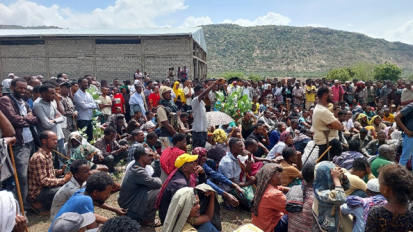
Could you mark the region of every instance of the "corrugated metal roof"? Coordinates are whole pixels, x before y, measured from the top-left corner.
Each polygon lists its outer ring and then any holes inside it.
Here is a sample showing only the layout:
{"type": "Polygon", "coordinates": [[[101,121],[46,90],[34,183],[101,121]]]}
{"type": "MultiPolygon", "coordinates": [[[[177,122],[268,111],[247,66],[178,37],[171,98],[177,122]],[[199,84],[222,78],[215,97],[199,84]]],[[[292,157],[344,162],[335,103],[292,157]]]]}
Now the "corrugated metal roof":
{"type": "Polygon", "coordinates": [[[194,27],[192,28],[152,28],[130,29],[0,29],[0,37],[35,37],[58,36],[156,36],[191,35],[198,44],[207,52],[203,31],[202,27],[194,27]]]}

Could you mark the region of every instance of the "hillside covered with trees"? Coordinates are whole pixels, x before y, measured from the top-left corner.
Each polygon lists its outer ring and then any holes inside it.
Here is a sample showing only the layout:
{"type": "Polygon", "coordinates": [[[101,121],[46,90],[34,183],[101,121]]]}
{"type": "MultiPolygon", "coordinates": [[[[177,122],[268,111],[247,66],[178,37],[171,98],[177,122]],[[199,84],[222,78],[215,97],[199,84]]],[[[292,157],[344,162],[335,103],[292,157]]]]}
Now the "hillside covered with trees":
{"type": "Polygon", "coordinates": [[[247,75],[252,74],[271,77],[278,76],[295,76],[300,77],[325,76],[332,69],[349,66],[360,65],[375,65],[387,62],[394,64],[402,68],[402,77],[413,75],[413,45],[396,42],[389,42],[383,39],[374,39],[363,34],[329,29],[325,28],[280,26],[264,26],[246,27],[230,24],[216,24],[203,26],[208,51],[207,58],[209,76],[216,76],[228,72],[241,72],[247,75]]]}

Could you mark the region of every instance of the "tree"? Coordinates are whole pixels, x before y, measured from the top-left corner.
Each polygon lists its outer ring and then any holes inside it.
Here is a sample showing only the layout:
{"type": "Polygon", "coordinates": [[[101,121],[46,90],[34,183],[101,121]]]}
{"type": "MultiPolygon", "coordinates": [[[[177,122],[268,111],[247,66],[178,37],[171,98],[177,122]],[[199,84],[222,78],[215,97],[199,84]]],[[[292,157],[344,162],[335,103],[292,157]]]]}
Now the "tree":
{"type": "Polygon", "coordinates": [[[402,69],[397,66],[397,65],[389,63],[386,62],[386,63],[375,66],[374,71],[374,79],[379,80],[387,80],[396,81],[401,78],[402,69]]]}
{"type": "Polygon", "coordinates": [[[327,75],[327,79],[334,80],[339,80],[343,82],[353,79],[352,78],[353,73],[351,69],[352,68],[346,67],[342,68],[339,68],[331,70],[327,75]]]}

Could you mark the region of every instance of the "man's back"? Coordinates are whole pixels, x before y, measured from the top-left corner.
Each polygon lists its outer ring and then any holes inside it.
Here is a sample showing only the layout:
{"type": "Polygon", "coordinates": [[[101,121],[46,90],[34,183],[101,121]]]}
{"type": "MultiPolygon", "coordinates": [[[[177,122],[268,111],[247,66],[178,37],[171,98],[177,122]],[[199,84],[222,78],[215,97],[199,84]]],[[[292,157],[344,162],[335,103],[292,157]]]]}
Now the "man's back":
{"type": "Polygon", "coordinates": [[[59,190],[56,194],[53,199],[50,215],[51,220],[53,220],[55,216],[60,209],[70,198],[74,193],[78,191],[83,187],[85,187],[86,182],[81,187],[74,177],[72,177],[71,180],[64,185],[59,190]]]}
{"type": "Polygon", "coordinates": [[[207,130],[207,126],[208,124],[206,114],[206,110],[204,101],[199,101],[198,97],[196,97],[192,100],[191,104],[193,112],[194,117],[194,121],[192,130],[196,132],[206,132],[207,130]]]}
{"type": "Polygon", "coordinates": [[[378,177],[379,173],[379,168],[381,168],[381,167],[392,163],[392,162],[380,156],[379,155],[376,159],[375,158],[371,164],[371,170],[374,176],[377,177],[378,177]]]}
{"type": "MultiPolygon", "coordinates": [[[[147,200],[148,196],[147,192],[154,189],[158,189],[162,186],[162,182],[160,178],[154,178],[148,175],[147,171],[143,168],[136,164],[135,164],[125,173],[125,177],[122,183],[121,189],[119,193],[118,202],[121,207],[126,208],[130,210],[135,213],[142,212],[142,208],[146,209],[147,205],[147,200]]],[[[145,215],[138,215],[143,218],[145,215]]]]}
{"type": "MultiPolygon", "coordinates": [[[[69,199],[62,207],[58,212],[55,217],[54,219],[55,219],[64,213],[69,212],[74,212],[80,214],[82,214],[90,212],[94,213],[94,207],[92,198],[83,194],[85,190],[86,189],[81,189],[73,194],[69,199]]],[[[51,231],[49,228],[49,232],[51,231]]]]}

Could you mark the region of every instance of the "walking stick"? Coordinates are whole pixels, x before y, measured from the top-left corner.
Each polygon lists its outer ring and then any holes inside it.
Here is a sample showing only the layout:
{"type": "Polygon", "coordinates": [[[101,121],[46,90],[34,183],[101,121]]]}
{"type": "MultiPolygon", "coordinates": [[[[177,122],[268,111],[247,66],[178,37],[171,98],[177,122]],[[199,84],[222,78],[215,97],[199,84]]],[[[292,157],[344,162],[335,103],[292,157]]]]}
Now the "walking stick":
{"type": "Polygon", "coordinates": [[[329,152],[329,151],[332,147],[333,146],[329,146],[323,154],[317,159],[316,163],[318,163],[324,155],[328,152],[329,152]]]}
{"type": "Polygon", "coordinates": [[[77,132],[78,128],[77,125],[75,118],[75,117],[76,116],[72,115],[73,121],[77,132]]]}
{"type": "MultiPolygon", "coordinates": [[[[20,189],[20,186],[17,174],[16,164],[15,163],[14,156],[11,144],[9,144],[10,155],[14,170],[14,177],[15,179],[18,196],[20,208],[23,217],[24,216],[25,218],[25,214],[23,205],[23,201],[20,189]]],[[[27,224],[26,223],[25,230],[27,232],[28,232],[27,224]]]]}
{"type": "Polygon", "coordinates": [[[67,157],[55,150],[52,150],[52,151],[61,156],[67,160],[69,160],[69,158],[67,157]]]}
{"type": "MultiPolygon", "coordinates": [[[[331,147],[329,145],[329,141],[328,136],[330,132],[329,130],[327,130],[323,131],[324,134],[326,139],[326,143],[327,147],[331,147]]],[[[328,152],[328,161],[330,161],[330,152],[328,152]]],[[[328,151],[329,151],[329,149],[325,150],[328,151]]]]}

